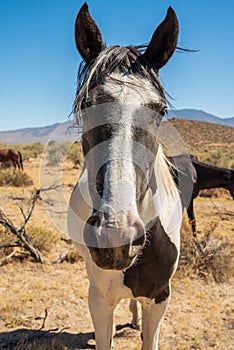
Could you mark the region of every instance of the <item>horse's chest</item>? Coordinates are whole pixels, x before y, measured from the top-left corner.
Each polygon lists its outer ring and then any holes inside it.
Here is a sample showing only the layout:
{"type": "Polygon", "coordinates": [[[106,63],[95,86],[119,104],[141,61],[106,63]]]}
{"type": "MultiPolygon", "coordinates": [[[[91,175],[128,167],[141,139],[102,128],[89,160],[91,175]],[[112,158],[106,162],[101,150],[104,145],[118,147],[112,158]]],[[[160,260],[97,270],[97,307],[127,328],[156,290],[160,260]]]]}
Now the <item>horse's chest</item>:
{"type": "Polygon", "coordinates": [[[178,253],[177,249],[167,236],[159,220],[158,221],[151,230],[151,233],[148,238],[148,241],[143,251],[142,255],[133,266],[126,270],[124,280],[124,284],[130,288],[135,298],[142,296],[150,298],[156,298],[168,288],[169,281],[174,271],[178,257],[178,253]]]}
{"type": "Polygon", "coordinates": [[[124,283],[124,275],[122,271],[110,270],[104,270],[100,268],[93,262],[86,246],[80,245],[76,245],[80,254],[84,257],[86,265],[86,269],[89,277],[90,285],[95,287],[105,295],[108,300],[119,300],[123,298],[132,298],[133,296],[131,291],[124,283]]]}
{"type": "Polygon", "coordinates": [[[175,269],[175,266],[178,259],[178,251],[175,245],[170,240],[163,228],[159,219],[151,229],[148,235],[146,244],[141,255],[133,266],[132,266],[124,272],[112,270],[104,270],[98,267],[92,260],[87,248],[82,245],[76,245],[80,253],[85,258],[87,271],[89,276],[90,284],[95,286],[99,290],[109,299],[133,298],[144,297],[158,299],[163,298],[165,293],[168,294],[168,289],[169,281],[175,269]]]}

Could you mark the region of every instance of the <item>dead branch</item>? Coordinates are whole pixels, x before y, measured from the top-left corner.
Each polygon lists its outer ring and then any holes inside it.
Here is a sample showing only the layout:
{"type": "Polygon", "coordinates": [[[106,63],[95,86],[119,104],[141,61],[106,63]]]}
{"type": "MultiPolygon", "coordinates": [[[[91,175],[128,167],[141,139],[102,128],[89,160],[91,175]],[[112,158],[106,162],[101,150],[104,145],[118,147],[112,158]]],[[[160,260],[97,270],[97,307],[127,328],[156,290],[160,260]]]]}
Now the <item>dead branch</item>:
{"type": "Polygon", "coordinates": [[[14,200],[22,201],[26,200],[26,197],[18,196],[19,197],[15,196],[10,196],[7,198],[14,200]]]}
{"type": "Polygon", "coordinates": [[[43,322],[41,327],[39,328],[39,332],[40,331],[44,328],[46,319],[48,315],[48,311],[46,307],[45,310],[45,314],[43,318],[43,322]]]}
{"type": "Polygon", "coordinates": [[[1,260],[0,265],[1,266],[5,265],[9,263],[11,259],[17,252],[16,250],[15,250],[11,252],[8,256],[1,260]]]}
{"type": "MultiPolygon", "coordinates": [[[[40,251],[36,248],[34,246],[29,236],[28,237],[26,226],[30,219],[35,208],[36,204],[38,200],[41,200],[40,194],[41,190],[40,189],[36,189],[31,195],[29,207],[28,206],[27,211],[24,210],[22,206],[18,206],[24,221],[22,223],[17,229],[14,224],[6,215],[1,209],[0,212],[0,224],[3,226],[20,240],[21,244],[21,248],[22,247],[28,250],[34,259],[38,262],[43,262],[43,257],[40,251]]],[[[44,191],[53,189],[56,186],[53,186],[46,188],[41,189],[44,191]]]]}
{"type": "Polygon", "coordinates": [[[35,191],[31,197],[31,204],[28,209],[27,214],[24,213],[23,208],[21,208],[21,212],[24,218],[24,220],[23,224],[22,224],[20,229],[22,229],[24,228],[31,217],[32,214],[35,207],[36,203],[40,198],[41,201],[40,193],[40,189],[36,190],[35,191]]]}
{"type": "Polygon", "coordinates": [[[57,263],[61,263],[67,260],[69,252],[69,250],[67,249],[62,253],[55,259],[54,259],[52,263],[54,264],[57,263]]]}
{"type": "Polygon", "coordinates": [[[0,246],[0,249],[4,249],[2,250],[9,248],[16,248],[23,247],[23,244],[19,242],[17,243],[5,243],[0,246]]]}
{"type": "Polygon", "coordinates": [[[71,238],[69,238],[65,236],[61,236],[60,240],[61,238],[61,241],[67,242],[65,243],[72,245],[72,241],[71,238]]]}
{"type": "Polygon", "coordinates": [[[51,190],[55,190],[59,188],[61,188],[61,184],[58,184],[54,183],[53,185],[46,187],[42,187],[40,190],[40,192],[50,191],[51,190]]]}
{"type": "Polygon", "coordinates": [[[29,251],[34,258],[37,262],[43,262],[43,258],[41,252],[33,246],[33,245],[26,231],[26,225],[30,218],[33,210],[35,206],[35,201],[33,201],[33,203],[29,209],[28,214],[27,216],[24,216],[24,221],[22,225],[17,229],[10,219],[8,218],[2,210],[0,210],[0,224],[4,226],[7,230],[14,234],[22,243],[22,246],[29,251]]]}
{"type": "Polygon", "coordinates": [[[24,248],[29,251],[32,257],[38,262],[43,262],[43,258],[42,254],[39,249],[35,248],[30,238],[27,233],[27,229],[26,227],[32,215],[38,200],[42,200],[42,199],[39,193],[54,190],[62,186],[55,184],[51,184],[53,185],[47,187],[43,187],[40,189],[36,189],[32,194],[29,203],[28,208],[25,210],[22,205],[17,204],[23,218],[23,222],[21,224],[18,228],[13,223],[1,209],[0,212],[0,225],[3,226],[20,240],[20,246],[24,248]]]}

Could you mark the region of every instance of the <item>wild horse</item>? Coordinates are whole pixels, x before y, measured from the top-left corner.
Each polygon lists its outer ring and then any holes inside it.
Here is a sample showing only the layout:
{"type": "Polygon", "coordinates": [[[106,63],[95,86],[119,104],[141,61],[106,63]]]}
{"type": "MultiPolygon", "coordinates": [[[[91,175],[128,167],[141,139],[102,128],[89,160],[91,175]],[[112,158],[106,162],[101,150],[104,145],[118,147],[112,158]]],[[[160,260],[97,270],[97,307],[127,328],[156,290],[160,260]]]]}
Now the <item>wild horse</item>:
{"type": "Polygon", "coordinates": [[[198,160],[194,157],[191,157],[192,163],[195,169],[197,176],[196,182],[194,183],[191,201],[187,209],[189,218],[192,226],[192,231],[196,233],[196,219],[194,214],[193,201],[198,195],[200,191],[204,189],[219,188],[224,188],[228,190],[234,200],[234,170],[229,169],[202,162],[198,160]]]}
{"type": "Polygon", "coordinates": [[[167,105],[164,91],[158,77],[159,69],[165,65],[176,49],[179,28],[175,11],[170,7],[165,18],[155,31],[149,44],[144,52],[138,47],[105,46],[99,28],[89,13],[86,2],[81,8],[77,16],[75,26],[75,37],[78,50],[84,60],[79,70],[77,95],[74,104],[74,109],[77,119],[83,125],[82,143],[85,159],[81,176],[71,196],[68,213],[68,228],[70,236],[79,251],[84,258],[90,283],[89,290],[89,307],[95,330],[96,350],[107,350],[111,349],[113,330],[113,312],[120,299],[129,298],[133,301],[130,308],[133,314],[132,324],[142,329],[142,350],[158,349],[158,339],[160,326],[170,300],[171,289],[170,282],[178,263],[180,244],[180,230],[182,218],[182,207],[179,193],[170,172],[169,166],[158,138],[158,131],[161,120],[166,111],[167,105]],[[139,313],[141,309],[142,321],[139,313]]]}
{"type": "Polygon", "coordinates": [[[176,183],[180,189],[180,193],[183,207],[187,208],[188,217],[192,227],[192,230],[195,234],[196,230],[196,218],[195,218],[193,202],[198,195],[201,190],[215,188],[224,188],[228,190],[234,200],[234,170],[229,169],[202,162],[192,155],[188,156],[187,154],[182,154],[172,157],[168,157],[169,161],[173,163],[175,166],[172,170],[172,174],[176,183]],[[191,193],[191,187],[193,188],[191,193]]]}
{"type": "Polygon", "coordinates": [[[15,149],[3,149],[1,150],[0,151],[0,162],[5,163],[5,162],[9,162],[11,161],[15,169],[18,165],[18,169],[22,169],[23,171],[23,165],[22,156],[21,152],[15,149]]]}

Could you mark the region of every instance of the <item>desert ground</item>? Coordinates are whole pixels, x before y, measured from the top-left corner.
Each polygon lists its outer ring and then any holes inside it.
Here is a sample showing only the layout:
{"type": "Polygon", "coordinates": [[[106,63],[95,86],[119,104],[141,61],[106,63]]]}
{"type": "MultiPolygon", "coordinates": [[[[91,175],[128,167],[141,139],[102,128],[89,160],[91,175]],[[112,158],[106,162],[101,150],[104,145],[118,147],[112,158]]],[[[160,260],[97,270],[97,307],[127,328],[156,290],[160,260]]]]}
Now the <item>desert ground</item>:
{"type": "MultiPolygon", "coordinates": [[[[38,201],[28,225],[32,227],[39,227],[53,238],[46,237],[42,252],[44,259],[44,263],[37,263],[25,253],[18,252],[10,261],[0,267],[0,350],[13,349],[17,350],[36,349],[66,350],[93,349],[95,344],[92,324],[88,309],[87,301],[88,281],[83,260],[79,257],[50,212],[50,199],[42,194],[42,200],[38,201]],[[57,258],[64,253],[68,258],[60,264],[57,258]]],[[[178,270],[173,278],[171,303],[161,329],[159,350],[206,350],[210,349],[229,350],[233,349],[234,339],[233,249],[234,237],[233,217],[234,213],[233,199],[226,190],[215,190],[198,197],[195,201],[195,210],[197,221],[197,237],[193,238],[188,221],[185,214],[182,231],[182,252],[178,270]],[[198,255],[196,249],[196,241],[207,251],[205,258],[198,255]]],[[[23,188],[0,186],[1,210],[18,226],[24,220],[19,208],[28,205],[25,199],[30,198],[33,189],[41,186],[39,179],[40,159],[32,159],[24,162],[25,171],[33,180],[33,185],[23,188]]],[[[140,332],[130,327],[131,315],[128,308],[129,300],[123,300],[116,309],[115,318],[117,329],[114,341],[114,350],[140,350],[140,332]]],[[[72,162],[65,162],[62,169],[63,197],[66,204],[79,174],[79,169],[73,167],[72,162]]],[[[56,208],[56,199],[52,211],[63,219],[65,214],[64,208],[56,208]]],[[[51,181],[54,182],[53,174],[57,172],[56,166],[42,170],[51,176],[51,181]]],[[[1,245],[13,237],[1,230],[1,245]]],[[[2,262],[7,252],[0,249],[0,260],[2,262]]]]}

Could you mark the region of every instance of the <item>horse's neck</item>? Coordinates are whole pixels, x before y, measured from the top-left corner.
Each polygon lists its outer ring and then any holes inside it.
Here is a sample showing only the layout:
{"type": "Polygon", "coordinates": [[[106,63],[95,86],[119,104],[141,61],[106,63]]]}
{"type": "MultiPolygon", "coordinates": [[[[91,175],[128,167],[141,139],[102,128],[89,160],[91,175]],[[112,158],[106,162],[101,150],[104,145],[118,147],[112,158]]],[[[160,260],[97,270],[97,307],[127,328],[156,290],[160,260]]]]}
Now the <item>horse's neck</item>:
{"type": "Polygon", "coordinates": [[[230,180],[227,175],[227,170],[223,169],[218,169],[214,168],[211,169],[203,167],[201,168],[197,167],[196,172],[197,170],[198,178],[197,185],[198,185],[200,189],[216,188],[223,187],[228,188],[230,184],[233,180],[231,174],[230,176],[230,180]]]}
{"type": "Polygon", "coordinates": [[[171,175],[167,164],[164,156],[161,149],[160,149],[156,158],[155,163],[153,176],[155,177],[155,181],[150,181],[154,186],[149,186],[143,201],[142,208],[140,215],[146,226],[151,222],[152,224],[156,218],[159,218],[163,227],[165,231],[174,243],[179,246],[178,238],[179,239],[177,234],[175,235],[180,227],[182,219],[182,206],[180,198],[179,193],[171,175]]]}

